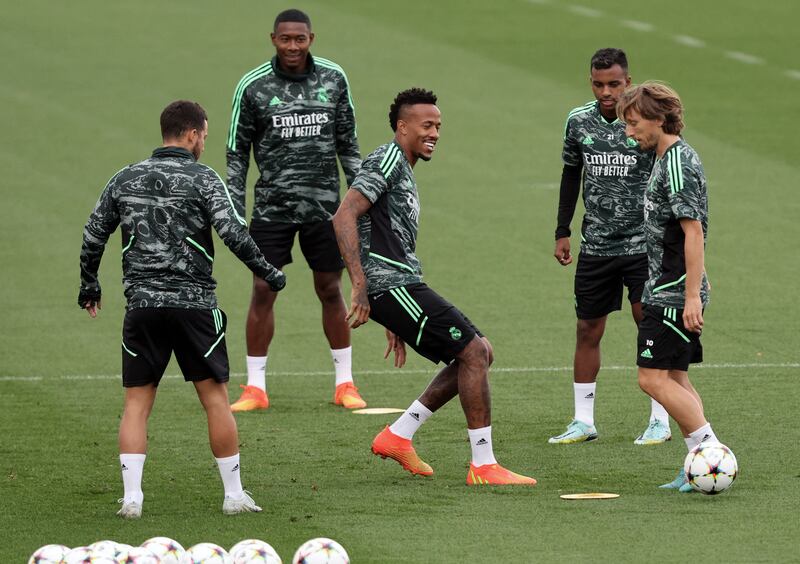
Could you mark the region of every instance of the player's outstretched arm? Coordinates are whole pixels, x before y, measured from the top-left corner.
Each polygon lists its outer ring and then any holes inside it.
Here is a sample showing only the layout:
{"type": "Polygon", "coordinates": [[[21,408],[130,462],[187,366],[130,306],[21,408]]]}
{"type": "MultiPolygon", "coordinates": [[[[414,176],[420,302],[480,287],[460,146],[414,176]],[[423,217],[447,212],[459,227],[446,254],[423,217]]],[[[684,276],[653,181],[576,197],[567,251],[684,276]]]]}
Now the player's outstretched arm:
{"type": "Polygon", "coordinates": [[[367,282],[361,265],[360,254],[360,243],[357,225],[358,218],[367,213],[372,204],[366,197],[357,190],[349,189],[333,218],[333,225],[336,235],[339,248],[351,280],[351,305],[346,318],[352,328],[356,328],[366,323],[369,319],[370,306],[367,296],[367,282]]]}
{"type": "Polygon", "coordinates": [[[702,227],[700,221],[688,218],[680,218],[680,224],[685,236],[684,247],[686,266],[684,318],[684,325],[690,332],[701,333],[703,326],[703,320],[702,303],[700,294],[704,267],[704,239],[702,227]]]}
{"type": "Polygon", "coordinates": [[[273,291],[279,291],[285,287],[286,279],[284,273],[268,263],[247,230],[245,220],[236,212],[226,187],[217,174],[210,167],[209,182],[204,194],[208,212],[212,225],[226,246],[257,276],[265,280],[273,291]]]}
{"type": "Polygon", "coordinates": [[[114,195],[114,184],[116,176],[109,181],[84,227],[82,248],[80,255],[80,275],[81,281],[78,299],[78,304],[82,309],[86,309],[91,318],[95,318],[101,306],[101,290],[98,278],[98,272],[100,264],[108,238],[116,229],[121,221],[114,195]]]}

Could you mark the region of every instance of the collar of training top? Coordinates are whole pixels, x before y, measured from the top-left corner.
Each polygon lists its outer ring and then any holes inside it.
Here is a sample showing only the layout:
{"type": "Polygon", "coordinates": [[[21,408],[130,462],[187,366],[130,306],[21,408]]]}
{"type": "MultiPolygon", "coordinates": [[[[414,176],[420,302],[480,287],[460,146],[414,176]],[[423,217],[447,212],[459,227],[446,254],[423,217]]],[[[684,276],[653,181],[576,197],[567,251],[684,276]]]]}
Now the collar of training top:
{"type": "Polygon", "coordinates": [[[271,62],[274,73],[281,78],[297,82],[306,80],[315,70],[315,63],[311,53],[308,53],[306,63],[306,72],[299,74],[292,74],[283,70],[278,59],[277,55],[273,56],[271,62]]]}
{"type": "Polygon", "coordinates": [[[191,158],[192,160],[196,160],[193,154],[189,151],[181,147],[174,146],[158,147],[152,152],[152,157],[157,158],[179,157],[186,158],[191,158]]]}

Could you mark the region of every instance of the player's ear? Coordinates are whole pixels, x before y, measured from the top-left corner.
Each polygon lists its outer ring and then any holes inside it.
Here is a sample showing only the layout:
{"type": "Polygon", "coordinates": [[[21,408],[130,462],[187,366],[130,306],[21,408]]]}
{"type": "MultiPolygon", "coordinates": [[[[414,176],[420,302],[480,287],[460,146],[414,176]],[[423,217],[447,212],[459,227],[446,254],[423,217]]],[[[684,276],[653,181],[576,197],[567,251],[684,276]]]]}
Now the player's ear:
{"type": "Polygon", "coordinates": [[[310,32],[309,35],[309,45],[310,47],[313,43],[315,36],[316,35],[312,32],[310,32]]]}

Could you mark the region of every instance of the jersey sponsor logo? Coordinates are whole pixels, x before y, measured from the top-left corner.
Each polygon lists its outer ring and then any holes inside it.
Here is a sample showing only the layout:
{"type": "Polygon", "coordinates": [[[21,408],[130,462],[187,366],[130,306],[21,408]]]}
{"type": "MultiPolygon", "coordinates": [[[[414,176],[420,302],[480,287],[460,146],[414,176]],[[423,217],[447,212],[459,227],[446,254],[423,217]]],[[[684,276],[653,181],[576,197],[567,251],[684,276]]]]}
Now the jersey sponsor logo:
{"type": "Polygon", "coordinates": [[[282,100],[280,100],[277,96],[273,96],[269,103],[269,106],[277,106],[283,104],[282,100]]]}
{"type": "Polygon", "coordinates": [[[591,136],[587,136],[583,139],[582,144],[585,145],[592,145],[594,142],[591,136]]]}
{"type": "Polygon", "coordinates": [[[406,196],[406,203],[408,207],[407,215],[410,220],[417,222],[419,217],[420,206],[418,200],[413,193],[408,193],[406,196]]]}
{"type": "Polygon", "coordinates": [[[308,114],[300,114],[296,113],[287,115],[278,115],[272,116],[272,121],[273,127],[280,130],[280,137],[286,139],[316,136],[320,135],[322,127],[330,121],[329,114],[322,112],[315,112],[308,114]]]}
{"type": "Polygon", "coordinates": [[[317,100],[321,102],[328,102],[329,100],[327,93],[327,92],[324,88],[320,88],[317,94],[317,100]]]}
{"type": "Polygon", "coordinates": [[[638,155],[625,155],[617,153],[602,153],[592,154],[584,153],[584,162],[588,173],[594,176],[628,176],[631,167],[635,166],[638,162],[638,155]]]}
{"type": "Polygon", "coordinates": [[[458,340],[460,339],[462,335],[461,331],[457,328],[452,326],[449,330],[450,335],[453,340],[458,340]]]}

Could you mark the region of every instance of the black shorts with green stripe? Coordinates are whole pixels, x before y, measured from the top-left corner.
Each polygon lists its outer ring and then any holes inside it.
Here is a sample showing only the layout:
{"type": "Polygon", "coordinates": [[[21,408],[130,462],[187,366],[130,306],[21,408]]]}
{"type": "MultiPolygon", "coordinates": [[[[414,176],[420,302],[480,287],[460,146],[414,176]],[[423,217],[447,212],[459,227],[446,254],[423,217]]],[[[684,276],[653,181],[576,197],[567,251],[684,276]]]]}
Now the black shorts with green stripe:
{"type": "Polygon", "coordinates": [[[136,308],[127,310],[123,326],[122,357],[122,378],[124,388],[151,384],[158,385],[168,364],[173,351],[186,381],[199,381],[211,378],[220,383],[229,381],[229,366],[225,338],[227,318],[221,309],[136,308]]]}
{"type": "Polygon", "coordinates": [[[646,368],[687,371],[690,364],[703,362],[703,350],[699,334],[687,330],[684,326],[682,309],[643,304],[643,318],[639,325],[637,344],[637,365],[646,368]]]}
{"type": "Polygon", "coordinates": [[[421,355],[435,363],[442,362],[448,364],[477,336],[484,336],[462,312],[423,283],[418,283],[396,288],[369,296],[371,318],[400,337],[412,348],[421,355]]]}

